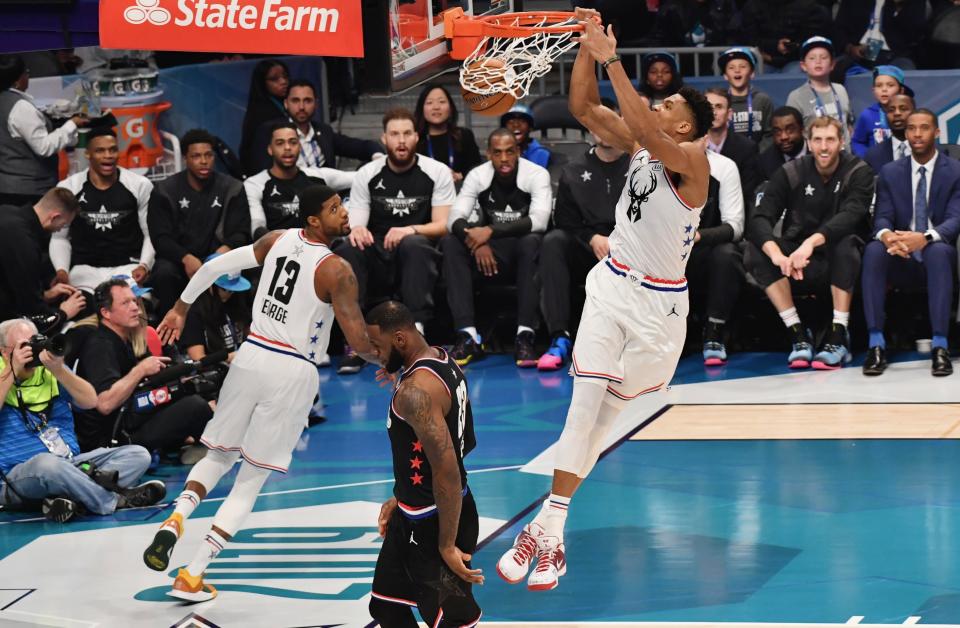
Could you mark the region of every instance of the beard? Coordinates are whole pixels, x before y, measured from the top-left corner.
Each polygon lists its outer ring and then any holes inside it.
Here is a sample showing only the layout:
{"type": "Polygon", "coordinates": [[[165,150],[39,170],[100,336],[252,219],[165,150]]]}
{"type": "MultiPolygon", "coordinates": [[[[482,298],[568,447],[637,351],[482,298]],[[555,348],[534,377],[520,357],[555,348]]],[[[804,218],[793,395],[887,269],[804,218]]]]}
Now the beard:
{"type": "Polygon", "coordinates": [[[384,366],[384,368],[387,372],[392,374],[397,372],[404,366],[404,358],[393,346],[391,348],[389,356],[384,366]]]}

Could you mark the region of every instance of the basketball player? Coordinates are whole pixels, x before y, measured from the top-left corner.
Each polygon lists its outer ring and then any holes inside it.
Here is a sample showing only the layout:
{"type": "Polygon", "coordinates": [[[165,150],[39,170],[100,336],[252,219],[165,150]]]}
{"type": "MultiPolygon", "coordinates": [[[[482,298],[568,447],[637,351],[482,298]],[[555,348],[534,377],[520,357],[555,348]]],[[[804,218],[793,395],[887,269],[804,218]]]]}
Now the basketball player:
{"type": "Polygon", "coordinates": [[[482,615],[472,593],[472,584],[483,584],[482,571],[470,568],[470,559],[478,539],[478,516],[473,497],[468,487],[463,459],[476,445],[466,379],[454,360],[442,349],[429,346],[417,329],[412,311],[399,302],[389,301],[376,306],[367,316],[369,335],[387,374],[403,370],[391,401],[387,423],[395,472],[394,497],[383,504],[377,525],[384,540],[375,570],[370,607],[371,616],[384,628],[414,628],[418,626],[411,609],[416,605],[423,620],[432,627],[475,626],[482,615]]]}
{"type": "Polygon", "coordinates": [[[251,332],[232,362],[221,391],[215,414],[200,439],[209,449],[207,456],[193,467],[172,515],[165,521],[144,553],[146,566],[159,571],[166,570],[174,545],[182,534],[184,521],[227,471],[242,457],[234,487],[215,515],[212,527],[189,565],[180,569],[169,595],[189,602],[202,602],[216,597],[216,590],[203,582],[203,572],[245,521],[270,471],[286,472],[319,385],[316,360],[326,352],[331,327],[335,318],[347,339],[370,361],[376,361],[358,303],[356,279],[348,263],[330,252],[330,241],[349,233],[348,214],[335,190],[319,184],[301,191],[300,210],[302,227],[269,232],[252,245],[238,248],[204,264],[189,282],[180,299],[157,328],[164,343],[178,340],[189,307],[219,276],[262,265],[263,271],[253,309],[251,332]]]}
{"type": "Polygon", "coordinates": [[[609,239],[610,253],[591,270],[586,280],[586,301],[573,352],[574,389],[563,432],[558,440],[551,494],[534,520],[522,529],[513,547],[502,556],[497,567],[499,575],[512,584],[523,579],[532,563],[537,563],[527,582],[530,590],[552,590],[566,570],[563,530],[570,498],[598,460],[607,434],[627,401],[662,388],[673,376],[684,342],[688,301],[684,272],[708,192],[709,164],[701,143],[692,142],[707,133],[713,118],[710,105],[698,91],[685,87],[653,109],[638,95],[620,64],[611,27],[605,33],[594,18],[596,11],[577,9],[577,16],[585,26],[571,80],[569,108],[581,123],[602,141],[632,155],[627,174],[627,180],[616,209],[616,225],[609,239]],[[593,60],[602,63],[608,71],[623,117],[600,103],[593,60]]]}

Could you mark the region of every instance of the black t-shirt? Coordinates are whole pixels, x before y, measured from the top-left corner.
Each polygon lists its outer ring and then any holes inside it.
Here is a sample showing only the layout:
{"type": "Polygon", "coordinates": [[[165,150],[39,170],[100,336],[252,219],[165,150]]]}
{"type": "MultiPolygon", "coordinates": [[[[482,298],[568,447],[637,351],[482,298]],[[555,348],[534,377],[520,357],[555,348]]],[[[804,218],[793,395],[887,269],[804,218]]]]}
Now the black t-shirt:
{"type": "Polygon", "coordinates": [[[249,305],[234,306],[233,302],[246,301],[241,295],[236,294],[231,297],[231,301],[225,304],[218,298],[208,292],[202,295],[188,312],[180,342],[183,349],[199,345],[203,346],[208,354],[224,349],[230,352],[236,351],[244,340],[245,332],[249,325],[249,316],[237,316],[238,311],[242,308],[249,312],[249,305]]]}
{"type": "Polygon", "coordinates": [[[460,138],[459,145],[455,142],[451,142],[450,134],[431,135],[427,132],[421,133],[416,152],[436,160],[448,166],[454,171],[465,175],[473,168],[480,164],[482,160],[475,138],[471,130],[466,128],[459,128],[460,138]]]}
{"type": "MultiPolygon", "coordinates": [[[[110,389],[114,383],[128,374],[137,365],[137,359],[130,344],[107,327],[100,326],[94,334],[86,340],[81,351],[77,374],[90,383],[98,394],[110,389]]],[[[86,451],[108,445],[119,409],[107,415],[102,414],[95,409],[75,411],[76,434],[82,450],[86,451]]]]}
{"type": "Polygon", "coordinates": [[[615,225],[615,209],[624,185],[631,155],[625,154],[613,162],[605,162],[597,157],[593,147],[579,158],[564,166],[560,176],[554,215],[556,227],[571,233],[586,245],[594,235],[609,236],[615,225]]]}

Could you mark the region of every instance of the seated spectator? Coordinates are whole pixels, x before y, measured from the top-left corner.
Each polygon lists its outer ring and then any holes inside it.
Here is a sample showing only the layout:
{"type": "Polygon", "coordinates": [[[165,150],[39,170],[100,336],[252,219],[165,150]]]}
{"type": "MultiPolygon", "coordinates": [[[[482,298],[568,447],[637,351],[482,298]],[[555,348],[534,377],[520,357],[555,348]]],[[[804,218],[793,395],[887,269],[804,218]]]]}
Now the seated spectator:
{"type": "Polygon", "coordinates": [[[664,99],[678,92],[683,85],[683,81],[678,69],[677,61],[672,54],[661,52],[643,54],[641,61],[641,78],[639,92],[646,97],[651,108],[662,103],[664,99]]]}
{"type": "Polygon", "coordinates": [[[538,316],[539,292],[536,278],[538,257],[543,234],[550,219],[552,196],[550,177],[545,169],[521,157],[515,135],[506,129],[497,129],[488,138],[488,161],[469,173],[450,213],[450,233],[441,240],[447,296],[457,334],[456,344],[450,355],[462,366],[485,356],[482,341],[475,327],[473,278],[490,279],[497,276],[516,282],[518,296],[518,324],[515,348],[515,359],[518,366],[524,368],[536,366],[538,359],[534,345],[538,316]]]}
{"type": "Polygon", "coordinates": [[[873,146],[866,152],[864,159],[878,174],[882,167],[889,162],[907,157],[911,153],[911,148],[906,138],[905,132],[908,118],[916,108],[913,97],[906,94],[897,94],[891,97],[885,108],[887,122],[890,129],[890,136],[883,142],[873,146]]]}
{"type": "Polygon", "coordinates": [[[553,371],[562,368],[570,357],[572,348],[571,329],[571,285],[583,283],[589,270],[609,253],[608,238],[615,224],[615,209],[623,190],[623,185],[629,164],[630,155],[603,142],[597,136],[593,136],[595,146],[579,158],[565,165],[560,174],[554,213],[555,228],[545,235],[541,247],[538,270],[542,285],[541,310],[552,340],[549,349],[538,359],[537,366],[540,371],[553,371]]]}
{"type": "Polygon", "coordinates": [[[501,116],[500,125],[510,131],[514,136],[521,152],[520,157],[544,168],[548,166],[551,155],[550,151],[544,147],[535,139],[530,137],[530,133],[535,123],[531,109],[526,105],[517,103],[509,111],[501,116]]]}
{"type": "Polygon", "coordinates": [[[22,58],[16,55],[0,57],[0,205],[33,205],[58,181],[58,154],[61,149],[77,144],[78,135],[77,128],[88,125],[89,119],[80,115],[74,116],[55,129],[52,121],[34,105],[32,97],[26,93],[29,82],[29,74],[22,58]]]}
{"type": "Polygon", "coordinates": [[[54,233],[50,242],[50,257],[59,283],[67,283],[91,295],[98,284],[117,274],[131,275],[139,284],[145,281],[154,263],[155,251],[148,232],[147,213],[153,185],[147,178],[117,165],[118,147],[116,134],[110,126],[92,129],[88,134],[86,151],[89,167],[60,182],[57,186],[70,190],[77,199],[79,210],[77,217],[68,228],[54,233]]]}
{"type": "Polygon", "coordinates": [[[731,114],[731,128],[734,132],[754,141],[762,151],[773,143],[770,138],[771,130],[771,120],[774,108],[771,98],[764,92],[752,87],[756,62],[753,52],[747,47],[733,47],[722,53],[718,59],[718,65],[720,72],[728,83],[728,92],[731,114]]]}
{"type": "Polygon", "coordinates": [[[240,158],[244,174],[250,176],[263,169],[263,156],[257,149],[256,142],[258,130],[266,123],[278,119],[285,120],[288,116],[283,104],[287,95],[289,84],[289,70],[285,63],[277,59],[263,59],[253,68],[248,97],[248,102],[243,123],[241,141],[238,153],[240,158]]]}
{"type": "Polygon", "coordinates": [[[732,113],[729,107],[730,100],[726,90],[719,88],[709,88],[705,94],[713,109],[714,116],[711,128],[708,132],[706,146],[708,150],[731,159],[736,165],[739,171],[742,194],[750,198],[761,181],[758,163],[758,153],[757,144],[739,134],[730,131],[729,123],[732,113]]]}
{"type": "Polygon", "coordinates": [[[835,75],[840,81],[850,67],[858,65],[870,69],[886,64],[891,64],[907,70],[916,69],[914,57],[925,36],[927,28],[927,0],[844,0],[840,5],[834,23],[838,50],[844,54],[838,59],[835,75]]]}
{"type": "Polygon", "coordinates": [[[742,10],[742,41],[756,42],[765,63],[764,72],[799,72],[799,61],[801,57],[801,43],[819,33],[829,32],[831,27],[831,14],[816,0],[781,0],[774,2],[767,0],[748,0],[742,10]]]}
{"type": "MultiPolygon", "coordinates": [[[[316,90],[312,83],[302,78],[291,81],[286,97],[283,101],[287,119],[295,124],[301,144],[301,149],[297,164],[300,168],[313,167],[336,167],[340,156],[356,159],[361,162],[366,162],[382,152],[382,148],[377,142],[350,137],[336,132],[327,124],[313,119],[317,109],[316,90]]],[[[272,128],[278,119],[274,118],[260,125],[251,151],[256,157],[260,168],[270,168],[271,161],[266,149],[269,143],[272,128]]]]}
{"type": "Polygon", "coordinates": [[[805,41],[802,46],[802,55],[801,68],[807,76],[806,84],[795,89],[790,93],[786,104],[802,112],[805,128],[815,119],[822,116],[828,116],[838,120],[843,128],[843,144],[846,149],[850,149],[850,129],[853,119],[849,96],[843,85],[830,82],[830,75],[834,62],[832,41],[824,37],[816,36],[805,41]]]}
{"type": "Polygon", "coordinates": [[[4,320],[25,316],[43,316],[57,319],[49,326],[57,328],[83,311],[86,302],[82,292],[66,283],[52,285],[54,277],[53,269],[47,260],[50,234],[70,225],[78,213],[78,201],[70,191],[62,188],[52,188],[34,206],[8,207],[0,211],[0,319],[4,320]]]}
{"type": "Polygon", "coordinates": [[[175,399],[167,399],[167,403],[157,402],[155,394],[142,408],[134,402],[134,395],[141,381],[160,372],[169,362],[169,358],[150,355],[146,357],[136,354],[132,345],[132,335],[141,329],[141,312],[137,298],[126,280],[118,278],[103,283],[96,288],[94,297],[100,324],[96,332],[87,339],[80,353],[79,374],[92,384],[97,393],[96,407],[76,415],[77,435],[82,452],[109,445],[112,440],[140,445],[151,451],[158,450],[179,449],[182,445],[195,443],[212,415],[212,409],[200,395],[189,395],[175,399]]]}
{"type": "Polygon", "coordinates": [[[859,157],[863,158],[870,147],[882,143],[890,136],[891,132],[885,112],[885,108],[893,96],[902,93],[908,93],[912,95],[912,91],[905,87],[903,73],[898,67],[887,65],[883,65],[873,68],[873,94],[876,101],[867,108],[862,111],[857,120],[852,138],[852,151],[859,157]]]}
{"type": "MultiPolygon", "coordinates": [[[[390,109],[383,117],[383,134],[381,140],[387,151],[387,155],[363,166],[356,174],[349,198],[350,236],[336,246],[334,251],[349,262],[357,278],[360,307],[391,298],[398,292],[401,301],[412,311],[419,329],[433,317],[433,292],[439,272],[436,242],[446,234],[448,216],[456,195],[449,166],[415,152],[418,141],[413,114],[405,109],[390,109]]],[[[348,346],[337,373],[348,374],[359,372],[366,362],[348,346]]]]}
{"type": "Polygon", "coordinates": [[[214,169],[216,139],[205,130],[197,129],[186,132],[181,141],[186,169],[158,183],[150,197],[148,216],[149,231],[157,256],[152,281],[159,303],[159,312],[161,316],[174,304],[188,281],[202,264],[201,260],[216,252],[221,253],[249,244],[251,231],[248,200],[242,183],[226,174],[217,173],[214,169]]]}
{"type": "Polygon", "coordinates": [[[743,235],[745,223],[745,207],[740,176],[734,161],[713,151],[707,151],[710,170],[708,197],[701,214],[686,272],[692,303],[705,302],[703,341],[703,357],[705,366],[721,366],[727,361],[725,324],[730,321],[745,278],[742,253],[736,243],[743,235]]]}
{"type": "Polygon", "coordinates": [[[937,152],[936,139],[939,135],[939,121],[934,113],[926,109],[918,109],[909,116],[906,134],[912,150],[911,156],[885,165],[879,172],[872,240],[866,247],[863,262],[863,290],[864,308],[869,334],[869,350],[863,369],[864,375],[881,375],[887,366],[884,330],[887,285],[904,288],[926,284],[932,335],[932,376],[946,376],[953,372],[947,341],[957,259],[956,241],[960,232],[960,163],[937,152]]]}
{"type": "Polygon", "coordinates": [[[458,116],[456,105],[445,87],[441,85],[430,83],[421,91],[414,114],[416,121],[416,128],[419,138],[417,152],[433,158],[450,167],[455,184],[459,185],[468,172],[481,163],[481,156],[473,133],[469,128],[457,126],[458,116]]]}
{"type": "Polygon", "coordinates": [[[48,518],[62,523],[84,510],[97,515],[111,514],[117,509],[152,505],[162,500],[166,493],[163,481],[151,481],[135,486],[152,461],[149,452],[137,445],[97,449],[81,455],[74,430],[73,408],[86,409],[96,406],[97,397],[93,387],[66,367],[63,358],[44,351],[35,356],[29,342],[38,330],[28,319],[11,319],[0,323],[0,463],[4,484],[0,486],[0,505],[5,507],[28,508],[39,506],[48,518]]]}
{"type": "Polygon", "coordinates": [[[837,369],[851,360],[848,329],[853,290],[859,275],[862,243],[859,235],[865,228],[873,193],[873,174],[865,162],[841,149],[841,125],[832,117],[819,117],[809,126],[807,134],[811,155],[791,161],[773,174],[749,222],[745,259],[747,270],[765,291],[789,332],[793,346],[788,359],[791,368],[802,368],[837,369]],[[829,284],[833,301],[833,322],[825,334],[821,350],[814,357],[812,334],[801,322],[793,301],[793,290],[808,292],[819,290],[829,284]],[[783,215],[782,235],[774,236],[774,228],[783,215]]]}
{"type": "Polygon", "coordinates": [[[805,156],[807,152],[802,115],[796,108],[786,106],[775,109],[771,121],[773,145],[759,154],[759,165],[763,180],[769,180],[778,169],[788,162],[805,156]]]}
{"type": "Polygon", "coordinates": [[[299,212],[299,194],[309,186],[318,184],[327,185],[338,190],[349,189],[353,182],[354,174],[326,167],[317,168],[309,167],[301,168],[297,165],[301,149],[297,128],[293,123],[278,120],[271,128],[271,140],[267,150],[272,160],[272,166],[245,180],[244,185],[249,206],[252,237],[254,241],[268,231],[298,227],[300,223],[299,212]]]}
{"type": "MultiPolygon", "coordinates": [[[[235,353],[248,334],[251,321],[250,303],[243,293],[247,293],[252,287],[250,281],[240,275],[221,275],[208,290],[198,298],[188,312],[180,340],[190,359],[199,360],[207,355],[223,350],[229,351],[227,362],[232,361],[235,353]]],[[[206,258],[205,262],[215,258],[219,255],[215,253],[206,258]]]]}

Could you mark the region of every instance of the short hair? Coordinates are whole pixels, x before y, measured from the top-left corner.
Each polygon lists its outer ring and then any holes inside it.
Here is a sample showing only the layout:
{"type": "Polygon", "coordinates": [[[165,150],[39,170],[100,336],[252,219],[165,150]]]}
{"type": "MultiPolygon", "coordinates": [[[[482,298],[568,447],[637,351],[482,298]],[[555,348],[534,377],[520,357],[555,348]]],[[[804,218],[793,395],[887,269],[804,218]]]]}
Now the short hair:
{"type": "Polygon", "coordinates": [[[812,131],[817,128],[833,127],[837,132],[839,138],[843,139],[843,126],[839,120],[829,116],[819,116],[809,123],[806,129],[806,135],[807,139],[812,138],[812,131]]]}
{"type": "Polygon", "coordinates": [[[415,320],[413,315],[409,308],[399,301],[390,300],[379,304],[372,309],[366,316],[366,324],[378,326],[383,331],[387,333],[392,333],[399,330],[405,330],[416,329],[415,320]]]}
{"type": "Polygon", "coordinates": [[[191,129],[184,134],[180,142],[182,151],[185,155],[193,144],[209,144],[213,149],[216,144],[216,139],[211,133],[204,129],[191,129]]]}
{"type": "Polygon", "coordinates": [[[730,95],[726,88],[723,88],[718,86],[714,86],[707,89],[704,95],[711,94],[724,98],[727,103],[728,109],[731,105],[730,95]]]}
{"type": "Polygon", "coordinates": [[[47,191],[38,202],[37,205],[41,211],[50,212],[59,212],[73,214],[79,209],[79,205],[75,195],[70,190],[60,187],[54,187],[47,191]]]}
{"type": "Polygon", "coordinates": [[[888,104],[894,100],[892,99],[899,97],[903,97],[907,98],[910,102],[911,106],[916,110],[916,101],[914,95],[902,92],[895,94],[891,95],[890,100],[889,98],[888,104]]]}
{"type": "Polygon", "coordinates": [[[282,129],[288,129],[294,131],[296,134],[298,130],[296,125],[292,122],[285,120],[280,120],[270,125],[270,134],[271,142],[275,132],[282,129]]]}
{"type": "Polygon", "coordinates": [[[288,87],[287,97],[289,97],[290,92],[293,88],[300,87],[307,87],[311,89],[315,98],[317,95],[317,91],[315,86],[310,80],[299,78],[301,79],[294,79],[289,82],[288,87]]]}
{"type": "Polygon", "coordinates": [[[90,129],[86,135],[88,145],[93,140],[100,137],[111,137],[117,140],[117,132],[110,126],[99,126],[90,129]]]}
{"type": "Polygon", "coordinates": [[[382,121],[383,130],[385,131],[389,122],[395,120],[409,120],[416,130],[416,121],[414,115],[408,109],[401,107],[388,109],[383,116],[382,121]]]}
{"type": "Polygon", "coordinates": [[[935,127],[939,127],[939,120],[937,115],[931,110],[927,108],[915,108],[913,112],[907,118],[920,114],[929,116],[932,118],[935,127]]]}
{"type": "Polygon", "coordinates": [[[510,139],[515,141],[515,137],[512,132],[505,128],[501,127],[491,132],[488,138],[487,144],[488,148],[492,147],[492,143],[495,138],[500,137],[509,137],[510,139]]]}
{"type": "Polygon", "coordinates": [[[322,209],[324,203],[337,193],[334,189],[326,185],[316,184],[308,187],[299,194],[300,201],[299,206],[300,223],[305,228],[308,224],[307,220],[309,216],[317,216],[322,209]]]}
{"type": "Polygon", "coordinates": [[[4,91],[11,88],[27,70],[26,64],[20,55],[4,55],[0,57],[0,91],[4,91]]]}
{"type": "Polygon", "coordinates": [[[10,348],[9,347],[7,339],[10,332],[14,329],[20,326],[25,326],[31,328],[31,335],[34,335],[38,333],[37,327],[33,321],[28,318],[24,317],[6,320],[0,323],[0,347],[10,348]]]}
{"type": "Polygon", "coordinates": [[[679,89],[678,93],[684,98],[691,110],[694,120],[694,130],[692,139],[698,139],[706,134],[711,127],[713,122],[713,109],[709,102],[701,92],[689,86],[684,86],[679,89]]]}
{"type": "Polygon", "coordinates": [[[793,117],[798,126],[802,128],[804,126],[802,113],[794,107],[790,106],[781,106],[773,111],[771,119],[781,117],[793,117]]]}
{"type": "Polygon", "coordinates": [[[114,300],[112,290],[113,287],[117,287],[130,288],[129,284],[126,279],[115,277],[98,284],[94,291],[94,298],[97,316],[98,320],[102,320],[101,309],[111,310],[114,300]]]}

